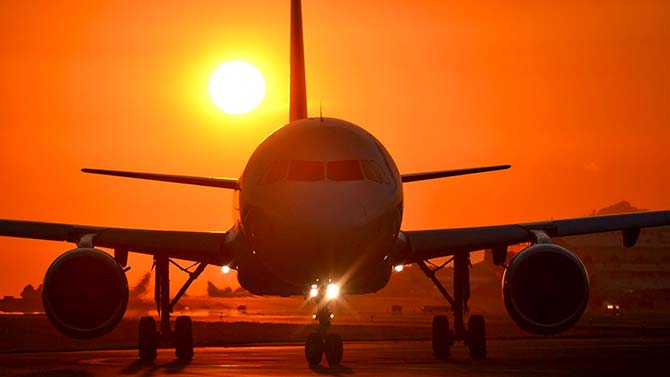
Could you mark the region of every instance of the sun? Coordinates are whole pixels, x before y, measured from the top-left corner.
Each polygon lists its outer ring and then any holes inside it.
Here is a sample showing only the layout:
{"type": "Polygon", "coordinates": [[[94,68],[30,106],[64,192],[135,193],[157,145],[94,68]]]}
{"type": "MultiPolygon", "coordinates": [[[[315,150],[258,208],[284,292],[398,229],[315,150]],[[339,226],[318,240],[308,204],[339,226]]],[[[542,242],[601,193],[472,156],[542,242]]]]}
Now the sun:
{"type": "Polygon", "coordinates": [[[264,98],[265,92],[265,82],[260,72],[251,64],[241,61],[229,61],[219,66],[213,73],[209,81],[209,93],[212,100],[218,108],[229,114],[243,114],[252,110],[258,106],[264,98]]]}

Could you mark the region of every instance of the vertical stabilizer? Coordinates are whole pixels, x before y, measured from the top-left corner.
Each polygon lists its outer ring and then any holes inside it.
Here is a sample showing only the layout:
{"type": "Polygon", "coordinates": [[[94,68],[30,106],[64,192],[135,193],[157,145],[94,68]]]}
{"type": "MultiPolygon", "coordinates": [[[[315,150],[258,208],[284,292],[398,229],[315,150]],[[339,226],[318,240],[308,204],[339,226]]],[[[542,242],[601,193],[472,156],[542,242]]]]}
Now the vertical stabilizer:
{"type": "Polygon", "coordinates": [[[301,5],[301,0],[292,0],[291,4],[290,59],[290,122],[301,119],[307,118],[306,80],[305,73],[302,16],[301,5]]]}

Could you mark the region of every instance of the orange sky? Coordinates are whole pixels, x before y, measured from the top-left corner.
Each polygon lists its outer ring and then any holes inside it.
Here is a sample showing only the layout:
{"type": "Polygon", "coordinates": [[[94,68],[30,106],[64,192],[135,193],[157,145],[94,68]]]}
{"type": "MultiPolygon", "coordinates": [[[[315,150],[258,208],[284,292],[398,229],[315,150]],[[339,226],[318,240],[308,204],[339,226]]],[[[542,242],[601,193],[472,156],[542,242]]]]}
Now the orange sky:
{"type": "MultiPolygon", "coordinates": [[[[431,1],[303,1],[309,106],[314,115],[322,101],[325,115],[350,120],[374,133],[389,149],[403,173],[510,162],[512,170],[474,176],[405,185],[405,229],[450,227],[580,216],[625,198],[640,208],[670,209],[670,138],[667,130],[670,125],[670,5],[667,1],[465,2],[431,1]]],[[[289,1],[256,1],[140,2],[108,3],[88,2],[0,2],[0,172],[0,217],[115,226],[189,230],[227,229],[231,224],[231,192],[222,190],[92,176],[79,173],[81,166],[198,175],[238,176],[257,143],[287,120],[289,1]],[[207,97],[207,79],[216,66],[234,58],[255,64],[266,78],[267,98],[257,110],[244,116],[225,116],[207,97]]],[[[0,238],[0,294],[17,295],[25,283],[39,284],[50,262],[71,246],[52,242],[0,238]]],[[[219,285],[235,284],[211,267],[190,292],[200,294],[208,279],[219,285]]],[[[150,256],[133,256],[130,283],[149,268],[150,256]]]]}

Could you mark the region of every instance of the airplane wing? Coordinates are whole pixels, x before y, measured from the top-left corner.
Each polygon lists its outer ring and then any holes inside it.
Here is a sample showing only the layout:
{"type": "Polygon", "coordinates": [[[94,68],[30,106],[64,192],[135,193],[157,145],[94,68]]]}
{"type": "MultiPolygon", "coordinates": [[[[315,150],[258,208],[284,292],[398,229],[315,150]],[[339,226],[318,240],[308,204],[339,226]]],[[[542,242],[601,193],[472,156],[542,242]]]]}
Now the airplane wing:
{"type": "Polygon", "coordinates": [[[397,257],[399,263],[412,263],[433,258],[453,255],[456,253],[498,248],[520,243],[543,241],[537,238],[568,236],[622,230],[624,238],[624,246],[629,247],[634,245],[637,240],[640,228],[670,225],[670,211],[653,211],[649,212],[589,217],[540,222],[479,227],[409,231],[401,231],[407,243],[403,250],[397,257]]]}
{"type": "Polygon", "coordinates": [[[163,255],[173,258],[202,262],[209,264],[220,265],[229,263],[232,259],[231,252],[225,250],[224,246],[225,232],[199,232],[135,229],[104,227],[12,220],[0,220],[0,236],[72,242],[77,244],[85,235],[91,235],[93,246],[153,255],[163,255]]]}
{"type": "Polygon", "coordinates": [[[496,166],[491,166],[471,168],[448,170],[427,172],[406,174],[401,174],[401,181],[404,183],[427,180],[441,178],[472,174],[509,169],[512,165],[494,165],[496,166]]]}
{"type": "Polygon", "coordinates": [[[194,185],[230,189],[238,189],[238,180],[233,178],[209,177],[203,177],[163,174],[125,171],[98,169],[85,168],[80,171],[85,173],[105,175],[129,178],[141,179],[194,185]]]}

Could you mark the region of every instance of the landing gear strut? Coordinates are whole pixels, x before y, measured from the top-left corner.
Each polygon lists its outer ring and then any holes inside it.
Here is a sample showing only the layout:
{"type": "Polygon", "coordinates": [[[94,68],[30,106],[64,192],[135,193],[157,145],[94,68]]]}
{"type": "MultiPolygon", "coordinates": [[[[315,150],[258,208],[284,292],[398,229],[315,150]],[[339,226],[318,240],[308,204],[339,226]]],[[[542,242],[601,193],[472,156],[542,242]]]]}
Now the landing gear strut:
{"type": "Polygon", "coordinates": [[[432,269],[423,260],[417,263],[421,269],[433,282],[439,291],[450,304],[453,312],[454,326],[453,330],[449,328],[449,322],[447,317],[443,315],[436,315],[433,320],[432,336],[433,352],[434,357],[441,360],[447,360],[451,353],[451,347],[455,341],[463,341],[468,348],[470,356],[474,359],[484,359],[487,353],[484,318],[480,315],[471,315],[465,328],[464,318],[468,311],[467,303],[470,297],[470,285],[469,274],[470,260],[469,253],[457,253],[449,260],[443,264],[432,269]],[[454,285],[454,297],[450,295],[434,274],[452,261],[454,265],[453,281],[454,285]]]}
{"type": "Polygon", "coordinates": [[[332,367],[340,364],[343,356],[343,342],[341,336],[337,334],[329,333],[328,330],[331,325],[331,321],[334,316],[328,309],[328,301],[321,292],[315,299],[317,306],[317,311],[314,317],[320,323],[315,332],[311,333],[307,338],[305,345],[305,356],[309,365],[319,365],[324,355],[329,366],[332,367]]]}
{"type": "Polygon", "coordinates": [[[153,317],[142,317],[139,324],[138,339],[138,353],[141,360],[150,362],[156,359],[158,346],[162,343],[171,345],[175,347],[175,355],[178,360],[189,363],[193,357],[192,320],[187,315],[176,318],[174,332],[171,327],[170,315],[173,311],[174,307],[192,283],[204,270],[207,265],[206,263],[197,263],[190,267],[197,266],[192,273],[189,268],[183,268],[168,258],[163,256],[155,255],[154,260],[156,270],[155,277],[155,296],[160,322],[160,330],[156,332],[156,322],[153,317]],[[170,262],[189,275],[189,277],[174,298],[170,301],[169,268],[170,262]]]}

